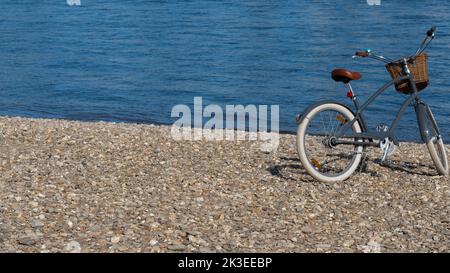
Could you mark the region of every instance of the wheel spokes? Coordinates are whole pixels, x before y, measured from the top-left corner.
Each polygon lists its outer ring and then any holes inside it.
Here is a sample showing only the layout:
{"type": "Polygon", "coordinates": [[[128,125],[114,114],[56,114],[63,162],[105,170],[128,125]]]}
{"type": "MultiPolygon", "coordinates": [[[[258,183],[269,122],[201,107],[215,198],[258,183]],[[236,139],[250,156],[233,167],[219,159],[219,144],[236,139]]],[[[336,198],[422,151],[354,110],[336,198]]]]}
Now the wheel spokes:
{"type": "Polygon", "coordinates": [[[354,145],[344,145],[342,144],[338,146],[332,145],[331,140],[339,128],[348,123],[350,119],[341,113],[335,110],[326,110],[318,113],[310,120],[305,136],[305,143],[306,149],[309,155],[311,165],[318,171],[325,174],[335,175],[345,171],[352,162],[355,155],[358,152],[354,145]]]}

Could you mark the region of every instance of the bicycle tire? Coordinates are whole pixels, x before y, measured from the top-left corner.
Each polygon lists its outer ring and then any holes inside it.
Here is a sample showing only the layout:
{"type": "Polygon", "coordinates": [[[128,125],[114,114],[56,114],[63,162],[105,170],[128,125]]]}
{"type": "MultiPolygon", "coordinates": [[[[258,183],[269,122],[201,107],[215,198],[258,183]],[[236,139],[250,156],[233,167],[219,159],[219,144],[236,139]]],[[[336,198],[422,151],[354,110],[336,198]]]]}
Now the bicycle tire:
{"type": "Polygon", "coordinates": [[[449,167],[447,153],[446,148],[444,144],[442,136],[437,132],[439,132],[435,118],[429,107],[427,107],[425,112],[426,122],[427,128],[424,128],[427,133],[426,145],[437,171],[441,175],[448,175],[449,171],[449,167]]]}
{"type": "MultiPolygon", "coordinates": [[[[306,112],[304,115],[303,121],[299,124],[297,131],[297,150],[301,162],[307,172],[316,179],[323,182],[335,182],[344,181],[352,175],[361,162],[363,150],[363,146],[355,145],[356,149],[356,152],[349,166],[346,166],[343,172],[336,175],[327,175],[321,172],[311,161],[308,155],[308,152],[305,146],[305,138],[307,135],[307,130],[309,123],[313,120],[316,115],[322,111],[331,110],[341,114],[348,120],[353,120],[355,116],[352,111],[343,105],[338,103],[326,102],[327,103],[320,104],[306,112]]],[[[357,120],[351,127],[354,132],[361,133],[363,129],[357,120]]],[[[363,141],[361,138],[357,141],[363,141]]]]}

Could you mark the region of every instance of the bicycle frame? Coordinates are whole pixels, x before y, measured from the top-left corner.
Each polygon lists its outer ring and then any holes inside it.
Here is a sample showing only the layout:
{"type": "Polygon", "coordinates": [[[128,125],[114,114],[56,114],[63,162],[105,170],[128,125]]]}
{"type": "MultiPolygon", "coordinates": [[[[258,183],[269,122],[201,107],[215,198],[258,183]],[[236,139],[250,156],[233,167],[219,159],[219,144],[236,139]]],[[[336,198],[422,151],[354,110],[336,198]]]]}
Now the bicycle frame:
{"type": "MultiPolygon", "coordinates": [[[[428,133],[425,129],[425,111],[429,111],[427,105],[421,101],[413,78],[407,66],[407,60],[403,58],[402,66],[405,76],[398,77],[390,81],[384,85],[368,98],[362,105],[360,104],[357,96],[351,97],[356,109],[355,118],[342,126],[334,135],[333,145],[346,144],[350,144],[368,146],[378,146],[379,144],[372,141],[374,140],[383,140],[387,138],[392,140],[398,146],[398,141],[394,134],[403,115],[407,107],[413,103],[416,113],[421,135],[423,141],[426,142],[428,137],[428,133]],[[391,86],[407,79],[413,91],[411,95],[405,100],[388,130],[384,132],[369,132],[367,129],[366,122],[363,115],[363,112],[374,100],[391,86]],[[355,132],[346,133],[357,120],[363,129],[363,133],[353,133],[355,132]],[[339,138],[360,138],[370,140],[370,142],[350,141],[339,140],[339,138]]],[[[348,85],[353,94],[353,91],[349,82],[348,85]]]]}

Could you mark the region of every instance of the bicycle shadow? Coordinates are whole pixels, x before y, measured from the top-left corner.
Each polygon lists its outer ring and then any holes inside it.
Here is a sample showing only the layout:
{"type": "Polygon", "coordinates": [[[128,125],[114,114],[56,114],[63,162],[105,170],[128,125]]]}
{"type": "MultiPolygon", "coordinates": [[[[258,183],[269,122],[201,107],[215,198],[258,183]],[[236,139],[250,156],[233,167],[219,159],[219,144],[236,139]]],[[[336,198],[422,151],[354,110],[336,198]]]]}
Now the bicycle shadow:
{"type": "Polygon", "coordinates": [[[380,166],[388,168],[394,170],[403,172],[414,175],[431,176],[435,176],[439,174],[434,170],[434,165],[430,164],[417,163],[405,161],[395,160],[387,160],[383,162],[382,163],[380,159],[372,159],[371,162],[380,166]]]}
{"type": "MultiPolygon", "coordinates": [[[[436,176],[437,174],[432,165],[428,164],[418,163],[396,160],[387,160],[383,162],[378,158],[366,158],[365,160],[358,168],[355,172],[355,174],[363,173],[375,177],[382,177],[381,172],[369,167],[373,164],[396,171],[404,172],[411,175],[436,176]]],[[[273,175],[286,180],[298,181],[298,176],[302,176],[302,181],[305,180],[303,176],[310,177],[298,158],[292,157],[280,157],[280,160],[286,161],[286,163],[272,166],[266,169],[273,175]],[[295,176],[291,175],[295,174],[295,176]]]]}
{"type": "Polygon", "coordinates": [[[272,166],[266,169],[274,176],[276,176],[282,179],[294,181],[298,181],[299,180],[295,178],[297,177],[292,177],[292,174],[303,176],[308,174],[300,162],[300,160],[296,158],[282,157],[280,157],[281,160],[286,161],[287,161],[286,164],[281,164],[272,166]],[[285,172],[290,175],[284,175],[285,172]],[[298,164],[292,163],[294,162],[298,162],[298,164]]]}

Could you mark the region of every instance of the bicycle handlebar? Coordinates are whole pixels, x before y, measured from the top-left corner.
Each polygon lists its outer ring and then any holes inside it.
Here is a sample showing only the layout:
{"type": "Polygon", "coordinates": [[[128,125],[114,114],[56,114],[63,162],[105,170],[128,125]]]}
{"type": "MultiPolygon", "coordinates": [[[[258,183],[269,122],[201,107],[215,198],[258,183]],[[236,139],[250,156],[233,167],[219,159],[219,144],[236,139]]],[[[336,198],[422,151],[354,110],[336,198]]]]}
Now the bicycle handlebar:
{"type": "Polygon", "coordinates": [[[378,55],[371,53],[373,52],[369,49],[365,51],[357,51],[353,57],[356,58],[358,57],[363,58],[368,57],[377,60],[387,63],[394,61],[390,59],[383,56],[378,55]]]}
{"type": "MultiPolygon", "coordinates": [[[[416,52],[413,56],[409,56],[413,59],[414,59],[426,49],[430,42],[434,39],[436,30],[436,26],[432,26],[426,33],[426,37],[423,40],[420,46],[416,52]]],[[[357,51],[353,57],[355,58],[358,57],[363,58],[367,57],[387,63],[393,62],[393,60],[379,55],[373,54],[369,48],[368,50],[362,51],[357,51]]]]}
{"type": "Polygon", "coordinates": [[[426,32],[426,35],[417,51],[416,52],[414,56],[414,58],[421,54],[421,53],[425,51],[425,50],[433,39],[434,39],[436,30],[436,28],[437,27],[433,26],[426,32]]]}
{"type": "Polygon", "coordinates": [[[369,51],[357,51],[355,54],[355,56],[362,57],[367,57],[371,54],[370,53],[369,51]]]}
{"type": "Polygon", "coordinates": [[[436,27],[434,26],[432,27],[428,30],[426,34],[427,34],[428,37],[433,37],[436,30],[436,27]]]}

